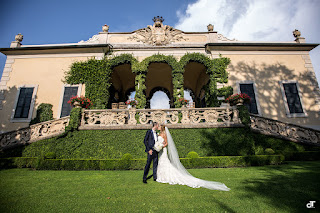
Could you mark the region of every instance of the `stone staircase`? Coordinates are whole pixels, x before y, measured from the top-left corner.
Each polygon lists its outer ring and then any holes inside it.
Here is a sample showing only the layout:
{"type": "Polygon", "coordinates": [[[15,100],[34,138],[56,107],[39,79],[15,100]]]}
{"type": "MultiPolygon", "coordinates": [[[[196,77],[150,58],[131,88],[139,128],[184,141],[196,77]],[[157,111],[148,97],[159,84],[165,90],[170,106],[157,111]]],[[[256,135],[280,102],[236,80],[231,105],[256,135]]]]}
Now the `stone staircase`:
{"type": "Polygon", "coordinates": [[[257,116],[252,114],[250,115],[251,121],[250,127],[253,131],[266,135],[270,135],[276,137],[281,138],[295,142],[307,143],[308,144],[320,146],[320,131],[309,128],[283,122],[263,117],[257,116]]]}

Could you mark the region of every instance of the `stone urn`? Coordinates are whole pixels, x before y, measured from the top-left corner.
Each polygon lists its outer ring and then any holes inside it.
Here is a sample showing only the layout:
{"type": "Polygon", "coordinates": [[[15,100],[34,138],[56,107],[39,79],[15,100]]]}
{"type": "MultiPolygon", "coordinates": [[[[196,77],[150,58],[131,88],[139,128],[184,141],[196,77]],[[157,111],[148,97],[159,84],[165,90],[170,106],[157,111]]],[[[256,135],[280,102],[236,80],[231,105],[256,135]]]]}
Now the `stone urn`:
{"type": "Polygon", "coordinates": [[[76,101],[73,103],[73,106],[76,108],[81,108],[81,106],[80,102],[76,101]]]}

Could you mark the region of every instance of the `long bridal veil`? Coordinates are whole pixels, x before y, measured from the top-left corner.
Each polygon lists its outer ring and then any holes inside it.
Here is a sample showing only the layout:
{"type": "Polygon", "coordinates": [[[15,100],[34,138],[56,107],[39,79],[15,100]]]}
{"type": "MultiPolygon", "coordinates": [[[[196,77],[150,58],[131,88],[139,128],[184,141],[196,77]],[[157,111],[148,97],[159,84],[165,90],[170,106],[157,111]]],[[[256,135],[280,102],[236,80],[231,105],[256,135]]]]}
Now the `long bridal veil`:
{"type": "Polygon", "coordinates": [[[166,126],[165,129],[167,137],[168,147],[167,145],[168,153],[168,157],[172,165],[177,168],[180,173],[183,174],[184,178],[191,182],[192,184],[198,186],[198,187],[202,187],[214,190],[218,190],[229,191],[230,189],[224,184],[219,182],[209,181],[204,180],[193,177],[185,168],[181,163],[179,159],[179,156],[175,145],[171,135],[168,128],[166,126]]]}

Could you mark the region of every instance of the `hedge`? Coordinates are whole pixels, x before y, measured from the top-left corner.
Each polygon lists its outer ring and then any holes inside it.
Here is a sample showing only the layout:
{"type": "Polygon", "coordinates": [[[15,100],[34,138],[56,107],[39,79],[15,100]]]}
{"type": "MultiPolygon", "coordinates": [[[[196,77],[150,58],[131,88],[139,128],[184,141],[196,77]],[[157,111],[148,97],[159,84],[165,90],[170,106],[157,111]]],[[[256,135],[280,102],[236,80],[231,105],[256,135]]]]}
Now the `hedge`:
{"type": "MultiPolygon", "coordinates": [[[[145,168],[146,159],[132,159],[128,158],[116,159],[51,159],[28,157],[17,157],[15,158],[4,158],[0,159],[1,168],[31,168],[41,170],[125,170],[129,169],[136,170],[141,170],[145,168]]],[[[188,158],[180,158],[181,162],[187,169],[196,168],[204,168],[227,167],[259,166],[268,165],[272,164],[277,165],[282,163],[284,159],[283,155],[257,155],[255,156],[222,156],[210,157],[188,158]]]]}
{"type": "MultiPolygon", "coordinates": [[[[70,132],[66,135],[35,142],[27,146],[9,150],[0,153],[0,157],[4,158],[13,157],[37,157],[44,156],[50,152],[54,153],[57,159],[119,159],[126,153],[131,154],[134,159],[145,158],[145,148],[143,142],[146,130],[84,130],[70,132]]],[[[170,132],[175,142],[180,157],[187,157],[188,152],[195,151],[200,157],[215,156],[235,156],[258,155],[263,155],[267,154],[265,150],[270,147],[277,154],[283,154],[300,151],[316,151],[314,147],[308,146],[255,133],[245,128],[210,128],[206,129],[171,129],[170,132]]]]}
{"type": "Polygon", "coordinates": [[[293,152],[285,153],[285,159],[288,161],[307,161],[320,160],[320,151],[307,151],[303,152],[293,152]]]}

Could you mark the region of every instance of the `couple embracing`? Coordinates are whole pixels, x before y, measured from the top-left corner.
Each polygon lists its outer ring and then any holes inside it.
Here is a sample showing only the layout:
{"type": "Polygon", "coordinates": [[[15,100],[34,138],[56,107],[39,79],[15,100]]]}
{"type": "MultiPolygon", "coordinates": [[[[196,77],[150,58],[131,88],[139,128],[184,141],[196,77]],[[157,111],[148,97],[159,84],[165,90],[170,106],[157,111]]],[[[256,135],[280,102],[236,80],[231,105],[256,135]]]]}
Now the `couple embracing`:
{"type": "Polygon", "coordinates": [[[147,153],[147,162],[144,171],[143,179],[143,183],[147,183],[147,177],[150,167],[152,160],[153,162],[153,180],[162,183],[185,185],[194,188],[199,188],[201,187],[216,190],[229,191],[230,189],[224,184],[219,182],[209,181],[204,180],[193,177],[185,168],[181,163],[179,157],[178,153],[171,135],[168,128],[163,125],[160,125],[154,121],[152,129],[147,131],[144,142],[146,148],[145,152],[147,153]],[[160,130],[159,136],[156,131],[156,130],[160,130]]]}

